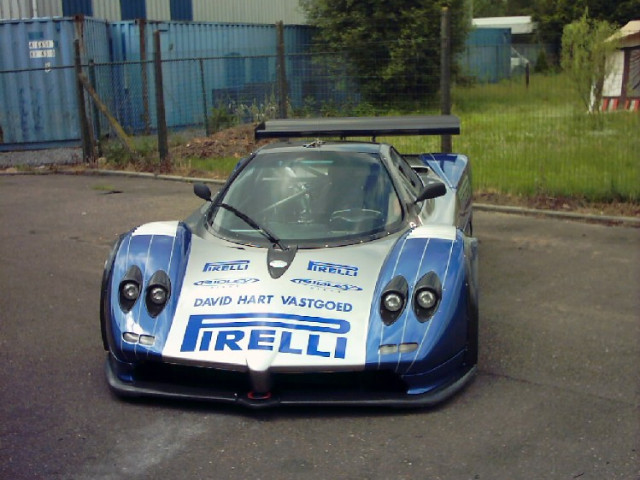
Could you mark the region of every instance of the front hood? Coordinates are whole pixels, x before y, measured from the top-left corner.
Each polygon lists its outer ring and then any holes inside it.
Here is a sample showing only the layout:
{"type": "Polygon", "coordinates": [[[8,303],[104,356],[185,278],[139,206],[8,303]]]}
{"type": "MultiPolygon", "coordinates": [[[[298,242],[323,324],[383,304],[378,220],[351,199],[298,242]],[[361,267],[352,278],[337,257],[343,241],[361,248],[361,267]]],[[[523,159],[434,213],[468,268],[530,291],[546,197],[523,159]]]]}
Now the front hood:
{"type": "Polygon", "coordinates": [[[255,371],[303,371],[310,369],[326,368],[331,371],[363,368],[365,363],[370,311],[377,281],[382,267],[398,236],[359,245],[317,249],[300,249],[285,272],[275,280],[269,273],[266,248],[242,246],[211,237],[205,240],[194,235],[191,240],[190,253],[179,298],[162,353],[164,361],[255,371]]]}

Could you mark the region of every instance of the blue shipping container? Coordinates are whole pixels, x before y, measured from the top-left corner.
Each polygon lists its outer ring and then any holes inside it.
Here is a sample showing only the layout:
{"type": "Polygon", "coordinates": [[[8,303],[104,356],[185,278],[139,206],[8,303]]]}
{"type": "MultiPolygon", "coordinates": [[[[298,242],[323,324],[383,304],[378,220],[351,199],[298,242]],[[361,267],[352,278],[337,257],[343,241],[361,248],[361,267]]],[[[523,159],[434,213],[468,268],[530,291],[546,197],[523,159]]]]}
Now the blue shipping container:
{"type": "Polygon", "coordinates": [[[74,66],[74,38],[85,37],[92,40],[83,45],[83,54],[98,59],[108,59],[106,22],[89,19],[56,18],[0,22],[0,127],[3,133],[3,142],[0,146],[2,150],[16,149],[25,144],[32,147],[67,142],[78,142],[80,138],[74,66]]]}
{"type": "Polygon", "coordinates": [[[510,64],[511,30],[507,28],[478,28],[471,31],[467,37],[465,52],[458,58],[464,74],[475,78],[481,82],[495,83],[510,76],[510,64]]]}

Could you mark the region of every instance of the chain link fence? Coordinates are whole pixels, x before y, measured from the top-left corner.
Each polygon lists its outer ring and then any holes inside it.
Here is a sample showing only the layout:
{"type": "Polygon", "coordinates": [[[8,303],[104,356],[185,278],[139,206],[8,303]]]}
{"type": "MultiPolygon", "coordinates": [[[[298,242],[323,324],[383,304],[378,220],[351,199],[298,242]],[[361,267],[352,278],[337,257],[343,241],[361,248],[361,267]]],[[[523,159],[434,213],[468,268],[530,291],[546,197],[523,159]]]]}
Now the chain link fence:
{"type": "MultiPolygon", "coordinates": [[[[84,62],[81,67],[103,107],[112,117],[111,122],[96,102],[85,93],[87,117],[94,139],[114,136],[114,120],[129,136],[156,135],[158,131],[158,99],[164,101],[165,123],[170,134],[187,130],[193,135],[203,136],[236,124],[256,122],[275,117],[284,111],[288,117],[383,115],[439,113],[439,92],[427,91],[419,100],[392,90],[388,91],[382,106],[362,94],[358,86],[362,80],[350,74],[345,57],[338,52],[322,52],[315,48],[308,48],[308,53],[261,55],[208,55],[203,51],[199,57],[161,59],[162,94],[158,96],[158,83],[153,60],[117,62],[84,62]]],[[[482,83],[465,74],[463,84],[453,85],[452,113],[461,117],[462,135],[453,139],[453,149],[471,156],[474,167],[474,185],[476,189],[527,195],[537,194],[581,196],[590,199],[639,201],[640,195],[640,125],[638,112],[616,112],[588,115],[573,93],[565,77],[556,73],[523,74],[522,69],[495,83],[482,83]]],[[[25,90],[21,85],[45,84],[48,74],[61,76],[59,82],[72,85],[76,82],[72,65],[46,72],[42,69],[0,71],[0,83],[6,87],[11,82],[18,93],[15,97],[3,99],[3,124],[23,104],[34,101],[35,88],[25,90]]],[[[77,103],[74,89],[48,93],[38,102],[51,102],[57,118],[42,118],[36,122],[37,128],[50,133],[45,138],[52,141],[61,139],[57,131],[76,121],[77,103]]],[[[439,139],[387,139],[407,152],[439,151],[439,139]]],[[[424,65],[425,71],[435,79],[429,85],[439,85],[438,65],[424,65]]],[[[71,133],[76,142],[81,135],[74,125],[71,133]]],[[[471,58],[475,55],[472,49],[464,54],[471,58]]],[[[410,79],[402,78],[397,81],[406,85],[410,79]]]]}

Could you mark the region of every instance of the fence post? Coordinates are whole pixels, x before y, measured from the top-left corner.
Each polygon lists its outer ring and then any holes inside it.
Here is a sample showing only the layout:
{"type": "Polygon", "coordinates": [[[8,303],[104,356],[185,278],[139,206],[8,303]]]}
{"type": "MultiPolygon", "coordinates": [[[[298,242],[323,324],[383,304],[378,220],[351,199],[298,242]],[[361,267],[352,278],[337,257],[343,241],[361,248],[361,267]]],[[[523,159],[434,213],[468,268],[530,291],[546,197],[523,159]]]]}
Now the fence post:
{"type": "Polygon", "coordinates": [[[147,60],[146,37],[146,23],[145,19],[138,19],[140,39],[139,41],[141,68],[142,95],[143,107],[144,134],[149,134],[151,129],[150,124],[149,94],[148,87],[147,60]]]}
{"type": "Polygon", "coordinates": [[[208,110],[206,92],[204,72],[203,59],[200,57],[199,62],[200,77],[203,108],[204,120],[205,132],[206,136],[209,136],[211,132],[210,131],[208,117],[208,110]]]}
{"type": "Polygon", "coordinates": [[[78,111],[81,135],[82,148],[83,152],[83,161],[87,162],[91,162],[95,160],[95,155],[88,117],[87,118],[83,85],[81,81],[82,70],[80,48],[80,39],[74,39],[74,58],[76,81],[77,93],[78,111]]]}
{"type": "MultiPolygon", "coordinates": [[[[94,139],[97,139],[96,146],[97,144],[97,152],[98,156],[102,156],[102,151],[100,143],[101,135],[100,120],[98,110],[96,106],[92,102],[91,106],[92,116],[92,120],[94,135],[94,139]]],[[[95,68],[95,63],[93,59],[89,59],[89,80],[91,85],[93,89],[97,91],[97,86],[95,68]]]]}
{"type": "Polygon", "coordinates": [[[276,74],[277,82],[277,92],[278,114],[278,118],[287,118],[287,86],[286,77],[285,54],[284,31],[283,21],[278,21],[276,24],[277,46],[276,74]]]}
{"type": "MultiPolygon", "coordinates": [[[[451,98],[450,94],[451,84],[451,70],[450,66],[451,60],[450,23],[450,13],[448,7],[442,7],[441,24],[441,69],[440,84],[441,106],[441,114],[448,115],[451,113],[451,98]]],[[[444,153],[450,153],[452,150],[452,142],[451,135],[441,135],[441,151],[444,153]]]]}
{"type": "Polygon", "coordinates": [[[157,133],[158,137],[158,149],[161,166],[165,170],[168,162],[168,137],[165,113],[164,95],[163,88],[161,52],[160,31],[155,31],[153,35],[154,39],[154,66],[156,98],[157,133]]]}

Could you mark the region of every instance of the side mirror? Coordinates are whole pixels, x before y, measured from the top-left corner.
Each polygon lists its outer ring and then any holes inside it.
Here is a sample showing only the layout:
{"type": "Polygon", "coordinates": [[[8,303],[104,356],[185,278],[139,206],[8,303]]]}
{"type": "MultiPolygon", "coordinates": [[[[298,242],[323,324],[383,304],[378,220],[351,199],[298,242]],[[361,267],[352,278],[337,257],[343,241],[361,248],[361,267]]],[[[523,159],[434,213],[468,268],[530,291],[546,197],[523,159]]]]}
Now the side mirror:
{"type": "Polygon", "coordinates": [[[414,202],[415,203],[423,202],[422,201],[439,197],[445,195],[447,191],[445,184],[439,181],[436,181],[427,185],[418,196],[414,202]]]}
{"type": "Polygon", "coordinates": [[[206,201],[210,202],[212,201],[210,188],[206,185],[201,183],[195,183],[193,189],[194,187],[194,192],[196,196],[206,201]]]}

